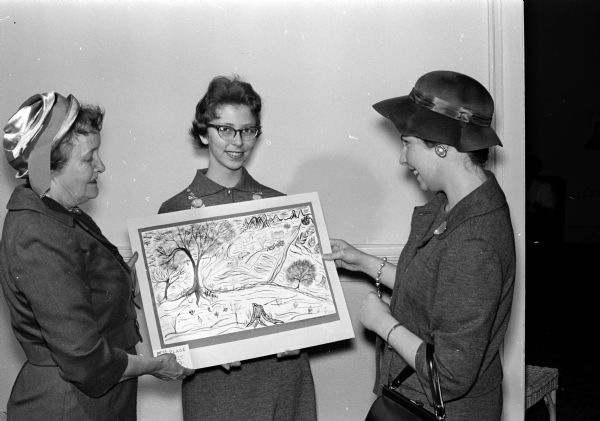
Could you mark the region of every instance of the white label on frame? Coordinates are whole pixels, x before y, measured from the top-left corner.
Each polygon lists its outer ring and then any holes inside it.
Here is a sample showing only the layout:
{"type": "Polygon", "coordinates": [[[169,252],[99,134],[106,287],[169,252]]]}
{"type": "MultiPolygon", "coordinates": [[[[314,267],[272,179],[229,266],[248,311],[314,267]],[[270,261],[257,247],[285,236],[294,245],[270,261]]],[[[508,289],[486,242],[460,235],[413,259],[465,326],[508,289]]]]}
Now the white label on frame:
{"type": "Polygon", "coordinates": [[[193,368],[189,346],[189,345],[185,344],[185,345],[176,346],[167,348],[159,349],[154,351],[154,356],[156,357],[163,354],[167,353],[171,353],[175,355],[178,363],[183,366],[189,368],[193,368]]]}

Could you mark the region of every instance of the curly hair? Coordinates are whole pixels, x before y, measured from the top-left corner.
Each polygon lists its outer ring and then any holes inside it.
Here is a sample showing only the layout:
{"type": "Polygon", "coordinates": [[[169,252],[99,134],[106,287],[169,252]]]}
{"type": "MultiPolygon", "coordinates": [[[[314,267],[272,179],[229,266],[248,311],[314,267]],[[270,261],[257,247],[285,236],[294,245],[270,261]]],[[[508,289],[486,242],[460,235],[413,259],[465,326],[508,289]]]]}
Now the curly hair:
{"type": "Polygon", "coordinates": [[[93,105],[82,105],[76,118],[73,124],[67,132],[53,147],[51,153],[51,170],[60,170],[69,161],[74,144],[74,139],[80,135],[86,136],[92,133],[98,133],[101,131],[104,115],[104,111],[101,107],[93,105]]]}
{"type": "Polygon", "coordinates": [[[208,147],[201,142],[201,137],[205,136],[208,128],[207,124],[214,119],[219,117],[216,112],[218,107],[225,104],[236,105],[247,105],[256,120],[256,124],[260,126],[260,116],[262,104],[260,95],[253,88],[250,83],[242,81],[239,76],[235,75],[231,77],[223,76],[214,77],[211,81],[205,94],[196,106],[196,111],[189,133],[199,147],[208,147]]]}

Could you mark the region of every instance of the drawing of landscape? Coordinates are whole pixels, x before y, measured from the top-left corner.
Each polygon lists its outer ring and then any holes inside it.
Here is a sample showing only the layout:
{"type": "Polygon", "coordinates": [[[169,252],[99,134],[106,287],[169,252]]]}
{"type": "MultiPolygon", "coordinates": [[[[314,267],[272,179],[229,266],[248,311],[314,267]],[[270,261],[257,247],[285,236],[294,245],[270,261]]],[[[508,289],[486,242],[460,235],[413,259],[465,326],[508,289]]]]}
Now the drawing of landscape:
{"type": "Polygon", "coordinates": [[[337,313],[327,274],[322,259],[318,232],[313,220],[310,204],[296,206],[263,210],[258,213],[240,214],[195,221],[188,221],[179,225],[148,228],[140,232],[159,333],[163,344],[170,345],[239,332],[255,331],[263,328],[323,317],[337,313]]]}

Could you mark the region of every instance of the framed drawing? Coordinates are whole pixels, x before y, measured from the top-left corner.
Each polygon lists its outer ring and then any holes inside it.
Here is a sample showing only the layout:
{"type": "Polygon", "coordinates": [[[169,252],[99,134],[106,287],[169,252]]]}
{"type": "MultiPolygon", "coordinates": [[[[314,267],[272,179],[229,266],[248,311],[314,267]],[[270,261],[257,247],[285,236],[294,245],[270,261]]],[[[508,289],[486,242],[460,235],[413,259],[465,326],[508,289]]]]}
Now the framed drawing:
{"type": "Polygon", "coordinates": [[[188,210],[128,220],[129,235],[133,251],[139,254],[136,269],[152,349],[155,355],[168,351],[183,355],[182,361],[193,369],[238,361],[353,338],[354,334],[334,262],[322,260],[322,253],[330,251],[329,239],[317,193],[306,193],[188,210]]]}

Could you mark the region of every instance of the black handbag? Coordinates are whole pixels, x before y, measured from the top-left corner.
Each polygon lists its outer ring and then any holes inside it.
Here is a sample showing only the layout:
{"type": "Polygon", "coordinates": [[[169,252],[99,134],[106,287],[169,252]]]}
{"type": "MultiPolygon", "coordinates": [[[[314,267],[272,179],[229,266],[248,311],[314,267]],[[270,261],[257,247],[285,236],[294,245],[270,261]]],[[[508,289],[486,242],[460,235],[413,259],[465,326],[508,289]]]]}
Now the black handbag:
{"type": "Polygon", "coordinates": [[[372,405],[365,420],[366,421],[446,421],[445,409],[442,397],[436,363],[433,357],[434,347],[432,344],[426,344],[426,356],[431,394],[435,403],[432,404],[433,412],[428,411],[422,402],[412,400],[404,396],[396,390],[400,384],[415,371],[407,365],[398,376],[388,385],[383,385],[382,394],[375,401],[372,405]]]}

